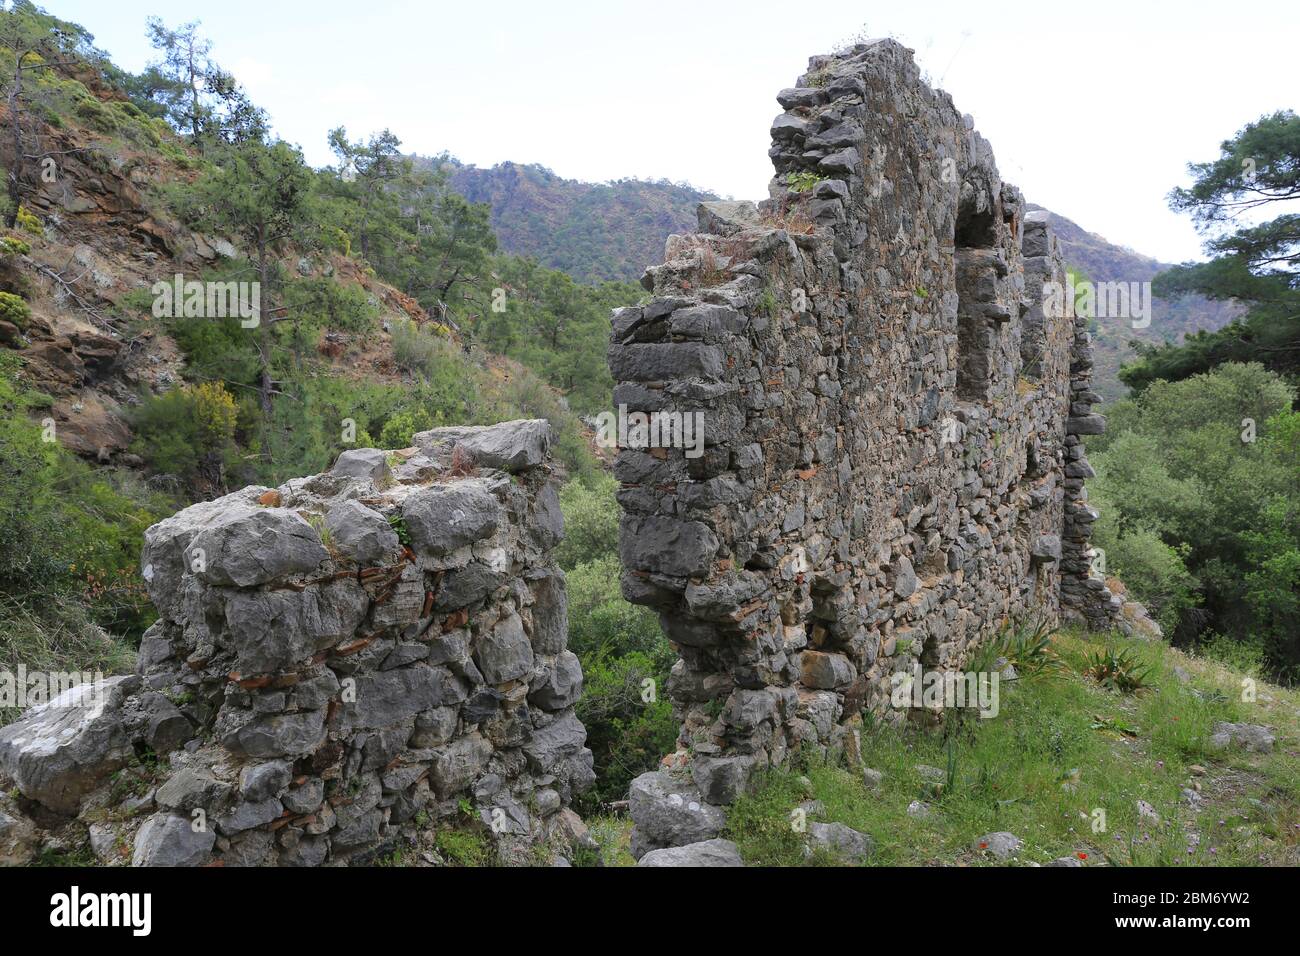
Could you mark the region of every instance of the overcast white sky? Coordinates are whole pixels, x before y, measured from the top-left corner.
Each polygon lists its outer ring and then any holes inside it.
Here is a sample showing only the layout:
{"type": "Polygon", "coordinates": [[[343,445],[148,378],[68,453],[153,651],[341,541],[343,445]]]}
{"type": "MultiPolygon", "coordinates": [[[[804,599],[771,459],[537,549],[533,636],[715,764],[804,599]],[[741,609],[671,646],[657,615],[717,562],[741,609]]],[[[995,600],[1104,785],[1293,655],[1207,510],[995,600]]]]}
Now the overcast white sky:
{"type": "Polygon", "coordinates": [[[772,169],[766,156],[769,122],[780,110],[773,96],[804,71],[806,58],[856,36],[893,35],[916,50],[919,63],[992,142],[1004,177],[1022,187],[1026,196],[1123,245],[1170,262],[1201,257],[1200,240],[1186,218],[1169,212],[1164,195],[1186,179],[1185,163],[1216,157],[1219,143],[1262,113],[1300,106],[1300,2],[1257,0],[1236,5],[1200,0],[987,3],[976,0],[855,0],[712,2],[708,0],[507,0],[416,3],[396,0],[49,0],[48,11],[84,25],[124,69],[140,70],[153,56],[145,37],[145,17],[156,12],[172,25],[200,18],[217,60],[238,76],[284,137],[301,145],[314,165],[330,162],[325,133],[341,123],[355,136],[389,126],[414,153],[448,152],[483,167],[506,160],[541,163],[567,178],[598,181],[629,177],[682,181],[735,198],[763,198],[772,169]]]}

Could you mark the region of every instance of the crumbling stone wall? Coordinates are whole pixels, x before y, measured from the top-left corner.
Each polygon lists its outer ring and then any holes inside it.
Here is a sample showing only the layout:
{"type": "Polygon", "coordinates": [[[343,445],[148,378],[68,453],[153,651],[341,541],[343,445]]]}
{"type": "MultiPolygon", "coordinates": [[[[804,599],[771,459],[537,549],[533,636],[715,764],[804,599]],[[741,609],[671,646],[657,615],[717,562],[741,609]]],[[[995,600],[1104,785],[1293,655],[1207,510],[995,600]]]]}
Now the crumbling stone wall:
{"type": "Polygon", "coordinates": [[[396,847],[427,849],[420,835],[463,818],[465,801],[508,852],[583,835],[582,825],[566,804],[593,781],[592,756],[573,708],[583,686],[578,658],[567,650],[565,578],[550,556],[564,529],[547,456],[552,434],[545,421],[521,421],[483,428],[444,428],[416,435],[416,447],[393,453],[370,449],[344,452],[330,472],[272,488],[254,487],[188,508],[148,530],[141,564],[160,619],[143,638],[137,674],[85,685],[0,731],[0,773],[14,781],[37,821],[56,830],[73,815],[104,860],[150,864],[311,865],[365,861],[396,847]],[[160,759],[157,787],[124,803],[109,774],[150,751],[160,759]]]}
{"type": "MultiPolygon", "coordinates": [[[[959,668],[979,641],[1015,619],[1073,616],[1100,627],[1114,618],[1117,602],[1089,571],[1091,522],[1082,480],[1091,474],[1079,438],[1105,426],[1092,409],[1090,345],[1069,301],[1056,310],[1043,298],[1044,283],[1066,281],[1060,250],[1041,215],[1027,214],[1020,191],[1001,180],[989,145],[944,94],[928,88],[905,48],[887,39],[812,60],[795,88],[781,91],[770,151],[776,173],[765,203],[704,203],[697,234],[669,237],[665,260],[642,279],[653,301],[615,312],[609,354],[617,403],[634,412],[704,412],[706,452],[693,459],[677,449],[622,449],[617,458],[625,596],[658,611],[665,633],[681,654],[668,687],[683,725],[674,764],[689,767],[699,794],[711,805],[731,802],[756,768],[785,761],[792,752],[852,751],[864,709],[896,722],[905,714],[888,706],[893,671],[959,668]]],[[[664,843],[643,835],[641,849],[664,843]]]]}

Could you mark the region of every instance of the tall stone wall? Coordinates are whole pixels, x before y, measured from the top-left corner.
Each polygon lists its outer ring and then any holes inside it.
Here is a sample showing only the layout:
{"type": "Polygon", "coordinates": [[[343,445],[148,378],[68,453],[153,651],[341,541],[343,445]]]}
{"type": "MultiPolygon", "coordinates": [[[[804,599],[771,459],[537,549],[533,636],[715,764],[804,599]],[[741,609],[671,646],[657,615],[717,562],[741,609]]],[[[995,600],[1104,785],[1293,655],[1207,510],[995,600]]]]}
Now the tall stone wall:
{"type": "Polygon", "coordinates": [[[142,864],[313,865],[366,861],[392,849],[430,850],[423,837],[448,824],[463,823],[467,803],[504,850],[534,861],[536,844],[580,837],[584,828],[566,804],[594,780],[583,727],[573,712],[583,681],[577,657],[567,650],[565,578],[550,556],[564,529],[548,460],[551,432],[545,421],[521,421],[483,428],[444,428],[416,435],[416,447],[395,453],[368,449],[344,452],[330,472],[272,488],[254,487],[186,509],[147,531],[142,566],[160,620],[143,637],[137,674],[77,688],[0,731],[0,774],[16,783],[26,809],[54,832],[85,833],[105,861],[142,864]],[[141,753],[159,762],[149,789],[125,799],[112,775],[123,767],[136,778],[141,753]]]}
{"type": "Polygon", "coordinates": [[[683,725],[674,764],[687,767],[707,803],[730,803],[756,768],[784,762],[791,753],[852,750],[864,709],[897,722],[905,713],[889,707],[890,675],[897,670],[958,668],[978,641],[1013,621],[1069,615],[1102,627],[1113,619],[1118,601],[1089,572],[1091,522],[1082,480],[1091,474],[1078,436],[1105,427],[1092,408],[1088,335],[1067,302],[1054,309],[1043,285],[1066,280],[1060,251],[1043,218],[1026,213],[1021,193],[1000,177],[989,145],[945,95],[923,84],[909,51],[887,39],[812,60],[795,88],[782,90],[769,153],[776,169],[767,202],[703,204],[698,233],[669,237],[665,262],[646,271],[649,304],[615,311],[609,354],[617,403],[634,412],[702,412],[706,450],[698,457],[676,448],[623,448],[617,458],[624,595],[655,610],[680,656],[668,687],[683,725]]]}

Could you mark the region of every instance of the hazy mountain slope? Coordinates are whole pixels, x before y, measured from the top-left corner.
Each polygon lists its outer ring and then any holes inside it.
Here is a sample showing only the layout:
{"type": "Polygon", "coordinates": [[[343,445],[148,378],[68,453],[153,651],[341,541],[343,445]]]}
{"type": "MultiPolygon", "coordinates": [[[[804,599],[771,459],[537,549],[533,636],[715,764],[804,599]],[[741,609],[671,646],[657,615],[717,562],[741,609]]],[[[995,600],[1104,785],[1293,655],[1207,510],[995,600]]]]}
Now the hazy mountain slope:
{"type": "MultiPolygon", "coordinates": [[[[1135,357],[1129,342],[1136,340],[1147,343],[1181,340],[1184,334],[1204,329],[1215,330],[1225,325],[1242,310],[1232,303],[1216,302],[1196,294],[1177,301],[1153,299],[1151,321],[1148,328],[1134,329],[1128,319],[1103,318],[1094,320],[1092,331],[1095,349],[1094,387],[1107,399],[1116,399],[1128,390],[1118,379],[1119,365],[1135,357]]],[[[1051,224],[1062,244],[1067,262],[1095,282],[1148,282],[1157,273],[1172,265],[1109,242],[1101,236],[1087,231],[1071,220],[1048,210],[1051,224]]],[[[1031,210],[1044,208],[1030,204],[1031,210]]]]}
{"type": "Polygon", "coordinates": [[[492,225],[504,250],[535,258],[543,265],[564,270],[580,281],[637,280],[647,266],[661,260],[667,235],[693,230],[696,224],[695,209],[699,201],[718,197],[683,185],[627,179],[600,185],[561,178],[541,165],[522,165],[508,162],[486,169],[463,165],[453,160],[447,164],[453,186],[469,200],[492,205],[492,225]]]}

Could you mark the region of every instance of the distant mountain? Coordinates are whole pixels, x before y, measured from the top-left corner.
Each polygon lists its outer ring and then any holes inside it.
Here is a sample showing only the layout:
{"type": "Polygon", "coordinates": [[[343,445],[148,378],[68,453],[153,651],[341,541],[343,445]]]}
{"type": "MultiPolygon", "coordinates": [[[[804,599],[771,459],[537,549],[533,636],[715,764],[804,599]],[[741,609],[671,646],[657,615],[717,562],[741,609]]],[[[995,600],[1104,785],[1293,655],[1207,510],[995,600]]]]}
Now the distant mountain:
{"type": "Polygon", "coordinates": [[[662,260],[666,236],[695,229],[697,203],[719,197],[684,185],[628,179],[599,184],[564,179],[544,167],[507,162],[485,169],[451,160],[446,163],[454,188],[469,200],[491,204],[492,224],[504,251],[536,258],[542,265],[563,270],[583,282],[639,279],[645,268],[662,260]]]}
{"type": "MultiPolygon", "coordinates": [[[[1153,299],[1150,327],[1135,330],[1128,319],[1101,318],[1093,320],[1091,331],[1094,345],[1094,388],[1108,401],[1125,395],[1128,389],[1117,379],[1120,364],[1136,357],[1129,343],[1135,339],[1144,343],[1177,342],[1187,333],[1221,328],[1242,312],[1234,303],[1212,301],[1196,294],[1176,301],[1153,299]]],[[[1093,282],[1145,282],[1172,265],[1109,242],[1101,236],[1087,231],[1067,217],[1048,211],[1050,224],[1061,243],[1067,263],[1093,282]]],[[[1029,203],[1031,210],[1044,208],[1029,203]]]]}
{"type": "Polygon", "coordinates": [[[1143,255],[1131,249],[1113,244],[1098,234],[1088,232],[1072,220],[1030,202],[1026,209],[1047,212],[1053,231],[1060,241],[1072,266],[1083,271],[1094,281],[1148,281],[1158,272],[1171,266],[1154,258],[1143,255]]]}

